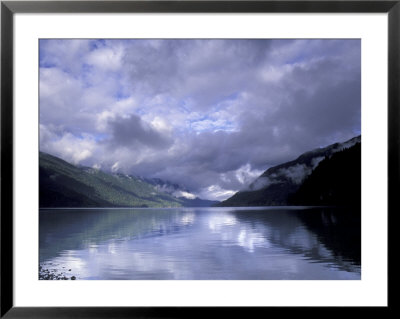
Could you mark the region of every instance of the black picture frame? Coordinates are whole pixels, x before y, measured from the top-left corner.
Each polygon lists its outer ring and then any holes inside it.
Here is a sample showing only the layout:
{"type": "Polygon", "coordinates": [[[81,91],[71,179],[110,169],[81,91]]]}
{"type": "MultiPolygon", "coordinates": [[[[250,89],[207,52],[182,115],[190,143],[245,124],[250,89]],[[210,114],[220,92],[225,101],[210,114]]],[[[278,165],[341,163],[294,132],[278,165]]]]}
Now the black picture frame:
{"type": "MultiPolygon", "coordinates": [[[[186,13],[237,12],[255,13],[259,12],[282,13],[294,12],[321,13],[388,13],[388,127],[388,212],[389,224],[393,227],[392,216],[399,212],[400,158],[400,129],[398,123],[400,116],[400,1],[371,1],[367,0],[349,1],[227,1],[197,1],[1,1],[1,313],[1,317],[10,318],[130,318],[134,317],[169,318],[203,316],[211,314],[217,316],[237,315],[252,316],[254,312],[264,315],[274,312],[281,315],[288,311],[295,311],[299,317],[312,309],[317,314],[326,315],[327,307],[251,307],[229,308],[221,307],[215,308],[203,307],[199,308],[185,307],[157,307],[153,308],[139,307],[35,307],[31,308],[14,307],[13,298],[13,154],[13,17],[15,13],[111,13],[134,12],[186,13]]],[[[369,314],[392,310],[392,295],[389,293],[388,307],[377,307],[373,309],[367,307],[355,309],[369,314]]],[[[335,315],[343,309],[339,307],[330,307],[329,314],[335,315]]],[[[390,252],[390,237],[393,233],[388,225],[388,247],[390,252]]]]}

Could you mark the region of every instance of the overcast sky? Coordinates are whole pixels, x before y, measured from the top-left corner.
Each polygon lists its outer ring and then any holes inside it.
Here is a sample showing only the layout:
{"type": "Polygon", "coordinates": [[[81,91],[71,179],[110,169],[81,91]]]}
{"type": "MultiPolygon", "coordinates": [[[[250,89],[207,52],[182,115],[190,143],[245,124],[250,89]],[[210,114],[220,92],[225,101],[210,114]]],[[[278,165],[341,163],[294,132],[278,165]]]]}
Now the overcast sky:
{"type": "Polygon", "coordinates": [[[104,170],[148,177],[155,177],[181,184],[201,198],[222,200],[242,189],[269,167],[294,159],[303,152],[336,142],[344,141],[361,133],[360,40],[86,40],[40,40],[40,149],[72,163],[99,168],[104,170]]]}

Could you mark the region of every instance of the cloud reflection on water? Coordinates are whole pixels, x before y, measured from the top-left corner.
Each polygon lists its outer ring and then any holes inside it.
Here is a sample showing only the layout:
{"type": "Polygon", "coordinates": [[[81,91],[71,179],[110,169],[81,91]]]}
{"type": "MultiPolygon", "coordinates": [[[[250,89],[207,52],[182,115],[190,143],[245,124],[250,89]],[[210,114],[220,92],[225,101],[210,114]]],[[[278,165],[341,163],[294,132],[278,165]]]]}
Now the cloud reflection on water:
{"type": "MultiPolygon", "coordinates": [[[[55,265],[72,269],[78,279],[324,279],[360,279],[360,267],[325,245],[317,234],[309,230],[298,216],[299,212],[282,210],[278,211],[217,209],[207,209],[138,210],[109,210],[71,215],[71,212],[41,213],[40,234],[40,263],[48,265],[50,261],[55,265]]],[[[315,216],[319,216],[319,212],[306,212],[315,216]]]]}

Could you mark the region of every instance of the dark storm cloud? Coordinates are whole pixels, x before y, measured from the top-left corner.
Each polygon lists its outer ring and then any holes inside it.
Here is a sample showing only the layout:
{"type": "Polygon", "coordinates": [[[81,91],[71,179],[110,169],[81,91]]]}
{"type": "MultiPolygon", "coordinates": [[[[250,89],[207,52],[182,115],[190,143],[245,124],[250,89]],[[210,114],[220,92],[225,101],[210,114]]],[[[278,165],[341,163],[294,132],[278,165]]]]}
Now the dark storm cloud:
{"type": "Polygon", "coordinates": [[[120,117],[109,121],[109,125],[111,130],[112,136],[111,140],[107,142],[113,147],[118,147],[122,146],[124,147],[141,146],[145,146],[158,149],[164,149],[171,145],[172,141],[163,134],[159,132],[143,121],[142,121],[140,117],[135,115],[130,115],[129,117],[123,118],[120,117]]]}
{"type": "Polygon", "coordinates": [[[191,98],[199,108],[207,108],[212,103],[219,101],[222,97],[227,96],[245,88],[246,82],[243,78],[244,74],[254,72],[254,68],[270,54],[269,48],[273,45],[273,41],[248,40],[237,41],[223,40],[212,41],[208,40],[155,40],[151,41],[141,41],[136,45],[131,47],[124,58],[124,63],[128,65],[127,69],[132,81],[132,89],[150,94],[161,94],[167,92],[180,99],[191,98]]]}

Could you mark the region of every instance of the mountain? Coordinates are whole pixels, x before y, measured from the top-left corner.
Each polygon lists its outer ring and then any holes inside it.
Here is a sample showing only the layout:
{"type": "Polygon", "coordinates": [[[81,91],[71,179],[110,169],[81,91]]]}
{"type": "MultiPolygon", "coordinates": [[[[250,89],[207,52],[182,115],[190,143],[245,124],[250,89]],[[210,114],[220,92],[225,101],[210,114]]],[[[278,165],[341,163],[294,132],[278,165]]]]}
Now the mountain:
{"type": "MultiPolygon", "coordinates": [[[[234,195],[216,206],[270,206],[289,205],[302,202],[299,196],[295,196],[296,193],[303,184],[308,176],[313,175],[317,167],[325,160],[330,158],[334,154],[342,151],[348,148],[352,148],[361,143],[361,136],[357,136],[343,143],[336,143],[323,148],[319,148],[305,153],[301,155],[295,160],[272,167],[267,170],[244,190],[238,192],[234,195]]],[[[358,160],[354,158],[354,162],[351,167],[356,170],[361,167],[361,156],[358,160]]],[[[301,192],[309,192],[313,186],[315,191],[318,187],[314,184],[307,189],[301,192]]],[[[309,203],[313,205],[320,202],[310,198],[309,203]]],[[[345,163],[339,162],[334,165],[341,165],[346,166],[345,163]]],[[[345,184],[347,179],[342,179],[341,182],[345,184]]],[[[324,182],[329,186],[330,179],[324,182]]],[[[339,187],[337,182],[334,187],[339,187]]],[[[337,170],[341,170],[338,166],[337,170]]],[[[332,197],[332,203],[334,202],[332,197]]],[[[346,170],[349,175],[350,173],[346,170]]]]}
{"type": "Polygon", "coordinates": [[[289,203],[296,205],[335,205],[361,207],[361,143],[356,144],[356,145],[333,154],[329,157],[325,158],[304,181],[295,194],[289,197],[289,203]]]}
{"type": "Polygon", "coordinates": [[[110,174],[97,169],[86,167],[79,167],[71,164],[61,159],[46,153],[39,152],[39,203],[40,207],[193,207],[197,205],[210,206],[216,202],[203,200],[196,198],[178,198],[167,192],[164,192],[153,184],[141,178],[133,176],[121,174],[110,174]]]}

